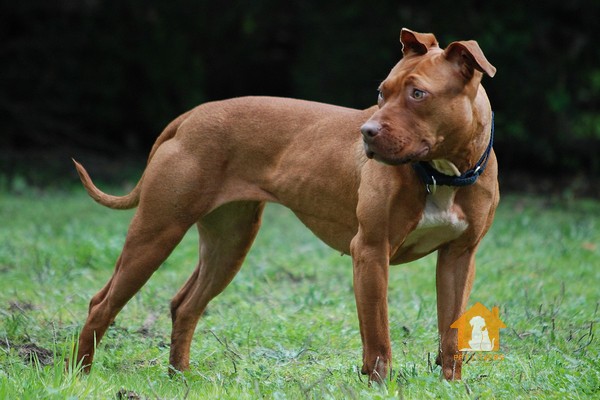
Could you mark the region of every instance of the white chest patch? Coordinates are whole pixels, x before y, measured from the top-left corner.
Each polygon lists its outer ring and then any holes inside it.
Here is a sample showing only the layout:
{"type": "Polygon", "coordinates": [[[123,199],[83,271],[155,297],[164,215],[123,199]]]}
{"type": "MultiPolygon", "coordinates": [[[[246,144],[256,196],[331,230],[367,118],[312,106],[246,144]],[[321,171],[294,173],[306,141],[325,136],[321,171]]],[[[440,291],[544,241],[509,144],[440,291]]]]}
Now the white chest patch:
{"type": "Polygon", "coordinates": [[[437,188],[434,194],[428,195],[424,212],[419,223],[414,231],[410,233],[401,248],[411,248],[411,253],[426,254],[432,251],[441,245],[457,238],[467,229],[468,223],[458,215],[463,213],[454,206],[454,200],[456,189],[451,187],[443,186],[437,188]]]}

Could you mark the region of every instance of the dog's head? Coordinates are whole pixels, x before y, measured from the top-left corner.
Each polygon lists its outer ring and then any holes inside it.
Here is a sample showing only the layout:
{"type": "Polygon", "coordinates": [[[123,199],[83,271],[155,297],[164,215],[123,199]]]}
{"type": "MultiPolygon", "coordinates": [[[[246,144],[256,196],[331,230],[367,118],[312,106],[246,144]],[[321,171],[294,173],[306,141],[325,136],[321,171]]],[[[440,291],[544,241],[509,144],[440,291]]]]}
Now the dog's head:
{"type": "Polygon", "coordinates": [[[471,318],[470,323],[471,326],[479,330],[480,330],[487,325],[486,324],[485,319],[479,316],[474,316],[476,317],[471,318]]]}
{"type": "Polygon", "coordinates": [[[496,69],[486,59],[477,42],[473,41],[452,42],[444,51],[440,48],[434,34],[417,33],[403,28],[400,39],[403,47],[403,57],[379,87],[378,110],[361,128],[367,157],[389,164],[394,165],[417,161],[426,161],[448,157],[457,152],[473,139],[469,135],[478,128],[473,124],[481,124],[482,108],[490,108],[486,95],[480,84],[483,74],[494,76],[496,69]]]}

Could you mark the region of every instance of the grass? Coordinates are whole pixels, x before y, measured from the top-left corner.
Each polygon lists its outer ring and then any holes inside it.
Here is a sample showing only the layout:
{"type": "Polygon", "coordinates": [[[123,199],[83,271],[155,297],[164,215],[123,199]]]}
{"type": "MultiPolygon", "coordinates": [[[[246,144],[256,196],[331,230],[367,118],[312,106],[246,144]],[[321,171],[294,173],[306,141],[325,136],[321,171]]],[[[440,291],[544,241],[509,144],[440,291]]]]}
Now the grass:
{"type": "Polygon", "coordinates": [[[268,399],[517,398],[600,398],[600,344],[596,336],[600,312],[600,202],[512,196],[503,199],[493,227],[479,250],[477,276],[470,302],[498,307],[507,328],[501,332],[501,350],[497,359],[472,358],[464,368],[462,382],[444,382],[434,362],[437,343],[433,257],[391,268],[389,297],[391,329],[395,357],[393,377],[383,386],[370,387],[358,373],[361,351],[353,294],[351,260],[325,247],[286,210],[273,204],[267,209],[261,233],[242,270],[228,289],[211,304],[198,327],[192,349],[192,371],[170,378],[167,373],[170,328],[169,301],[194,268],[197,257],[197,234],[191,231],[169,259],[121,313],[100,344],[93,372],[88,377],[65,372],[63,360],[68,356],[85,317],[90,297],[109,279],[132,213],[107,210],[90,201],[82,191],[41,192],[27,189],[18,194],[0,193],[0,399],[107,399],[203,399],[268,399]]]}

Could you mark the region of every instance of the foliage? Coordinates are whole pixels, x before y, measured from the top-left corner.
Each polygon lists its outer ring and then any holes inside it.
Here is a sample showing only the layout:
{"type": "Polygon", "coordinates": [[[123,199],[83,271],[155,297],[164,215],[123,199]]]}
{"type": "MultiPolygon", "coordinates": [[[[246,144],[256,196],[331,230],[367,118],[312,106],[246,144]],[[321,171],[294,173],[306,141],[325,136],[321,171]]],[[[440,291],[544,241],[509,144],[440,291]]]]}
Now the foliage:
{"type": "Polygon", "coordinates": [[[511,3],[496,1],[476,2],[469,0],[428,0],[413,4],[386,0],[376,4],[355,0],[284,2],[272,0],[214,2],[181,0],[169,1],[128,0],[124,1],[1,2],[0,7],[0,125],[0,167],[11,168],[15,152],[33,148],[79,147],[104,152],[145,153],[160,130],[177,115],[203,101],[250,94],[292,96],[363,108],[375,103],[377,85],[400,56],[399,31],[402,26],[436,33],[443,46],[454,40],[476,39],[499,72],[494,79],[484,79],[497,115],[497,149],[504,166],[559,172],[585,171],[597,175],[600,169],[597,155],[600,149],[600,119],[598,115],[600,88],[600,50],[594,39],[599,35],[600,3],[585,0],[511,3]]]}
{"type": "Polygon", "coordinates": [[[86,314],[88,300],[107,281],[122,244],[131,213],[110,211],[96,205],[82,192],[38,192],[24,186],[19,195],[0,192],[0,329],[0,398],[141,398],[297,399],[302,398],[378,399],[409,398],[592,398],[600,395],[600,347],[597,337],[599,271],[596,264],[600,253],[600,206],[598,202],[518,197],[503,199],[493,227],[480,248],[477,275],[471,302],[500,307],[500,315],[508,328],[501,332],[501,360],[471,359],[465,367],[463,382],[441,382],[434,360],[437,346],[434,257],[392,268],[390,275],[391,331],[395,356],[393,377],[383,387],[371,387],[356,373],[361,356],[360,339],[352,289],[351,259],[338,255],[317,241],[285,208],[268,206],[262,230],[243,268],[225,292],[212,302],[198,327],[192,349],[192,370],[170,379],[167,373],[170,328],[169,299],[192,271],[197,257],[197,235],[191,231],[167,262],[123,310],[99,347],[95,367],[89,377],[64,371],[64,358],[69,354],[86,314]]]}

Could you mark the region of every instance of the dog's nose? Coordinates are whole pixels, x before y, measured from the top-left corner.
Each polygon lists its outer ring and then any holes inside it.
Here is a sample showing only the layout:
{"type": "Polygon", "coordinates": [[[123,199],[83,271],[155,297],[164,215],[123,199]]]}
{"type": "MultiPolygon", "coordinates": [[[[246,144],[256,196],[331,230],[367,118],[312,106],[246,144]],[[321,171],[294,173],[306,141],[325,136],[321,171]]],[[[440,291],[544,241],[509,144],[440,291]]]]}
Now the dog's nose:
{"type": "Polygon", "coordinates": [[[379,134],[381,130],[381,126],[378,122],[372,121],[367,121],[367,122],[363,124],[361,128],[361,132],[364,138],[367,139],[373,138],[379,134]]]}

